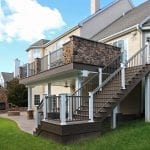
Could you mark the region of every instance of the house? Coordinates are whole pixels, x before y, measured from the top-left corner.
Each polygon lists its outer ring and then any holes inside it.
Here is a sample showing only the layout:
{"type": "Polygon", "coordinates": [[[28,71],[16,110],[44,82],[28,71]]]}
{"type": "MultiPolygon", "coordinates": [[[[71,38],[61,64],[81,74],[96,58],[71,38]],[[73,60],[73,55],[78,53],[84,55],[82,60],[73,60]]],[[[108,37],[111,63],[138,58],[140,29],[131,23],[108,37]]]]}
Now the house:
{"type": "Polygon", "coordinates": [[[149,23],[149,12],[150,2],[148,1],[133,9],[131,2],[127,0],[118,0],[112,3],[105,8],[100,10],[97,9],[99,4],[97,0],[92,0],[92,13],[95,12],[90,17],[81,22],[75,27],[55,39],[50,41],[43,39],[30,46],[27,50],[29,60],[28,63],[20,67],[20,83],[25,84],[28,88],[28,111],[35,110],[36,126],[35,134],[38,135],[49,137],[61,142],[67,142],[85,136],[93,134],[101,133],[105,123],[107,124],[111,123],[113,128],[116,128],[117,113],[120,113],[124,119],[128,118],[139,117],[144,111],[146,121],[150,121],[149,108],[150,98],[150,78],[148,75],[150,71],[149,60],[150,53],[149,38],[146,39],[146,46],[144,42],[144,36],[148,37],[149,23]],[[127,40],[122,40],[125,36],[127,40]],[[139,98],[145,95],[145,98],[139,98]],[[146,90],[142,90],[144,86],[146,90]]]}
{"type": "Polygon", "coordinates": [[[0,75],[0,86],[4,88],[8,87],[7,86],[7,82],[11,81],[12,79],[13,81],[14,75],[15,74],[6,72],[1,72],[0,75]]]}
{"type": "MultiPolygon", "coordinates": [[[[126,52],[126,57],[125,59],[127,60],[133,56],[136,52],[144,47],[149,40],[150,42],[150,11],[149,13],[150,7],[150,1],[146,1],[146,2],[135,8],[134,8],[126,13],[118,19],[101,31],[92,37],[92,40],[94,40],[105,43],[120,47],[122,51],[126,52]]],[[[145,104],[144,99],[144,85],[145,81],[143,78],[143,81],[138,85],[136,93],[137,97],[136,99],[132,99],[132,103],[128,97],[126,98],[129,100],[124,101],[120,107],[119,109],[121,109],[126,113],[133,112],[137,113],[139,112],[144,113],[145,108],[144,107],[145,104]],[[122,108],[125,104],[129,108],[122,108]],[[140,89],[141,87],[141,91],[140,93],[140,89]],[[138,102],[137,104],[137,100],[138,98],[138,102]],[[134,108],[136,105],[136,109],[134,108]]],[[[122,110],[118,110],[119,112],[122,110]]]]}

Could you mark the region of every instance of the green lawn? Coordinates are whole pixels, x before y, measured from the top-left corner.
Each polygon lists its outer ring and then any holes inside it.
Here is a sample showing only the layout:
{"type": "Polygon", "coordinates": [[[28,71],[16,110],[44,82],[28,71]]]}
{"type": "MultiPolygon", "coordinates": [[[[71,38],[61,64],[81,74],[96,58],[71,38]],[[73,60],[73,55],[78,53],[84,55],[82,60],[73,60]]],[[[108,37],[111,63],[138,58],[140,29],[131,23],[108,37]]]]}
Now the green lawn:
{"type": "Polygon", "coordinates": [[[93,138],[91,138],[84,140],[77,144],[73,144],[65,146],[60,144],[37,137],[35,137],[26,133],[22,132],[17,126],[15,122],[5,119],[1,119],[0,117],[0,150],[150,150],[150,124],[148,123],[144,123],[144,121],[136,121],[122,124],[118,129],[110,132],[106,134],[101,137],[93,138]]]}

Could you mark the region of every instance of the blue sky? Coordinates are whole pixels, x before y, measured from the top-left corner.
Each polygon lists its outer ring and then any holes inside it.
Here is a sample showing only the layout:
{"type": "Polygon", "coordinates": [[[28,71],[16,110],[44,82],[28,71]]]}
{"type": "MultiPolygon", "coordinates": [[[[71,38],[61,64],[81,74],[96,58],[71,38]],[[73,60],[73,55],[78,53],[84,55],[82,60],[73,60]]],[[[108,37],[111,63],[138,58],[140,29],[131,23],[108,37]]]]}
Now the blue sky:
{"type": "MultiPolygon", "coordinates": [[[[14,68],[14,62],[15,58],[19,58],[22,63],[27,63],[27,54],[25,50],[30,44],[41,38],[51,39],[57,36],[70,28],[75,25],[80,21],[90,15],[90,0],[0,0],[0,58],[0,72],[12,72],[14,68]]],[[[101,7],[105,6],[114,0],[101,0],[101,7]]],[[[136,6],[145,1],[146,0],[132,0],[136,6]]]]}

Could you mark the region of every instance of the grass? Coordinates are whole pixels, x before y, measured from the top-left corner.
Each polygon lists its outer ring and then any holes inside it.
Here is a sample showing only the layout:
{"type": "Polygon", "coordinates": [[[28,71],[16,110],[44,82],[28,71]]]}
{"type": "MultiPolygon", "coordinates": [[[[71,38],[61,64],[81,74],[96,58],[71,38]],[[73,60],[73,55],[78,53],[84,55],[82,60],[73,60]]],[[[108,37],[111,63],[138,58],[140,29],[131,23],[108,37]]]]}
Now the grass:
{"type": "Polygon", "coordinates": [[[140,120],[132,122],[125,123],[115,130],[108,133],[100,137],[89,138],[85,140],[80,141],[78,144],[62,145],[52,141],[43,139],[39,137],[35,137],[29,134],[23,132],[17,127],[16,123],[7,119],[1,119],[0,117],[0,150],[149,150],[150,148],[150,124],[140,120]]]}

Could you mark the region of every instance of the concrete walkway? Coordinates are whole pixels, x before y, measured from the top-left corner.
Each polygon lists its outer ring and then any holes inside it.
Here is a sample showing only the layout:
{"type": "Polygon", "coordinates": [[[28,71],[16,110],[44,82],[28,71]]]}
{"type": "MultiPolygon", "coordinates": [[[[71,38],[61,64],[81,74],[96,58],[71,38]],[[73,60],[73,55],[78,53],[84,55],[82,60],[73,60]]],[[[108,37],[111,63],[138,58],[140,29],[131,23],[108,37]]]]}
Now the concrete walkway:
{"type": "Polygon", "coordinates": [[[1,118],[7,118],[14,121],[18,124],[19,128],[25,132],[32,134],[33,134],[34,127],[35,125],[35,121],[33,120],[27,120],[27,112],[21,112],[20,116],[8,116],[8,114],[7,113],[1,114],[0,115],[1,118]]]}

